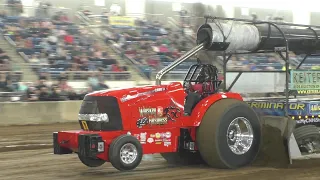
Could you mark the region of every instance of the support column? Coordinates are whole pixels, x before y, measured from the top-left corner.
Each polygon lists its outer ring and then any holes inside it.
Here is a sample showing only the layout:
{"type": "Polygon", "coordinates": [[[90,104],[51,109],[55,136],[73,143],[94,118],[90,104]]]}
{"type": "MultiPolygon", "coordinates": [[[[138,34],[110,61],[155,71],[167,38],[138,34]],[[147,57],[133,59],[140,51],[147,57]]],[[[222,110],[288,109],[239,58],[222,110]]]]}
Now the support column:
{"type": "Polygon", "coordinates": [[[230,5],[223,5],[222,8],[225,14],[226,18],[234,18],[235,9],[234,6],[230,5]]]}
{"type": "Polygon", "coordinates": [[[309,10],[307,9],[302,8],[300,9],[296,9],[292,10],[293,16],[293,23],[298,24],[303,24],[310,25],[311,14],[309,10]]]}
{"type": "Polygon", "coordinates": [[[146,0],[125,0],[125,4],[126,16],[141,18],[144,18],[145,16],[146,10],[146,0]]]}

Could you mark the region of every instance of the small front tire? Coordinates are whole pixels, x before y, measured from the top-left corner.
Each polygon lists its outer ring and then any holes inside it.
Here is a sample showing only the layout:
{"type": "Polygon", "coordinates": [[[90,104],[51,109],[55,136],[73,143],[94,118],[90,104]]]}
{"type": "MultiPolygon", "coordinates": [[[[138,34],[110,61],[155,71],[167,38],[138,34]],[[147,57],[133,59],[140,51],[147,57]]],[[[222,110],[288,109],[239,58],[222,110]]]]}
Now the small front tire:
{"type": "Polygon", "coordinates": [[[135,137],[128,135],[122,135],[118,137],[111,143],[109,150],[109,159],[111,164],[117,169],[121,171],[127,171],[135,169],[141,162],[143,154],[143,152],[142,147],[140,143],[135,137]]]}

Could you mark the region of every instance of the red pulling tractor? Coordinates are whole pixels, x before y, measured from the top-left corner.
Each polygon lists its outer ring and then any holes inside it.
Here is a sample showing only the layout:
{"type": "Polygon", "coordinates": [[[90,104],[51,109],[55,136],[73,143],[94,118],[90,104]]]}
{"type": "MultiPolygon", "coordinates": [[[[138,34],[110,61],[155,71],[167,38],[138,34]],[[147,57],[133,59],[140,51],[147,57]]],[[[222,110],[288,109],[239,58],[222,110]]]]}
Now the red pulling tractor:
{"type": "MultiPolygon", "coordinates": [[[[161,77],[201,50],[221,51],[227,54],[246,53],[273,52],[286,53],[283,57],[286,63],[287,85],[288,90],[289,63],[288,46],[294,51],[315,50],[320,49],[319,44],[310,42],[314,41],[318,42],[318,37],[311,37],[314,30],[302,29],[290,29],[289,25],[285,25],[287,29],[282,30],[279,25],[268,22],[248,22],[250,24],[238,23],[245,20],[232,19],[235,23],[230,24],[221,21],[231,19],[207,17],[207,22],[212,19],[213,23],[206,23],[199,28],[197,36],[198,45],[157,74],[157,85],[116,90],[105,90],[91,93],[86,95],[83,101],[78,117],[81,130],[53,132],[54,146],[54,154],[64,154],[77,153],[82,163],[90,167],[97,167],[109,161],[116,169],[123,171],[134,169],[139,165],[144,154],[160,153],[169,163],[204,163],[217,168],[239,168],[250,164],[256,159],[262,144],[262,137],[264,132],[262,127],[269,119],[262,117],[244,101],[240,94],[228,91],[224,82],[224,92],[219,91],[221,83],[218,79],[218,71],[216,67],[210,64],[195,63],[187,73],[183,84],[176,82],[166,85],[161,85],[161,77]],[[307,35],[300,38],[294,38],[294,34],[307,35]],[[291,37],[287,37],[286,33],[290,33],[291,37]]],[[[294,127],[294,121],[282,116],[282,120],[278,120],[273,127],[286,132],[279,135],[280,146],[288,142],[294,127]],[[278,126],[280,121],[285,126],[278,126]]],[[[286,90],[286,101],[288,105],[288,92],[286,90]]],[[[225,59],[225,68],[228,59],[225,59]]]]}

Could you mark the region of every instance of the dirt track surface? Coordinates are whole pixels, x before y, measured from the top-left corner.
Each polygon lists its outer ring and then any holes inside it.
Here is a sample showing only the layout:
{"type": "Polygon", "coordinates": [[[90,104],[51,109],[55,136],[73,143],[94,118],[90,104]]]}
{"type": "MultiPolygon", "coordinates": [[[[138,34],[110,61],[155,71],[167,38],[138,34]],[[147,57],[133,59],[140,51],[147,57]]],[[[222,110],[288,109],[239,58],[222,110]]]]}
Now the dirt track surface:
{"type": "Polygon", "coordinates": [[[17,180],[21,179],[28,180],[56,180],[60,179],[67,180],[85,180],[89,179],[102,180],[124,179],[127,180],[172,179],[176,180],[187,179],[209,180],[213,179],[234,180],[245,180],[252,179],[256,180],[283,179],[297,179],[304,180],[320,179],[320,163],[309,162],[301,164],[293,168],[284,168],[280,169],[267,167],[248,167],[236,170],[220,170],[214,169],[204,166],[172,166],[167,164],[159,155],[155,155],[153,160],[144,161],[136,170],[129,172],[119,172],[112,167],[109,163],[97,168],[89,168],[85,166],[80,162],[75,154],[67,155],[53,155],[51,146],[52,138],[52,132],[60,130],[67,130],[78,129],[78,124],[58,124],[54,125],[24,126],[0,127],[0,180],[17,180]]]}

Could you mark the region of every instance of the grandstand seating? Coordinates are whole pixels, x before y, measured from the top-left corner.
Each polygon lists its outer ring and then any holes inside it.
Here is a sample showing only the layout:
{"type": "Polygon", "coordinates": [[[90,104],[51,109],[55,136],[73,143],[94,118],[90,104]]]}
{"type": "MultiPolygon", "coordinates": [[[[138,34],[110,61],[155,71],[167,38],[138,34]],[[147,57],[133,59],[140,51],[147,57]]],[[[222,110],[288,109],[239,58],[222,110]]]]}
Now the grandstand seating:
{"type": "Polygon", "coordinates": [[[5,35],[17,44],[17,54],[18,52],[39,76],[41,72],[49,72],[52,78],[56,78],[59,77],[60,73],[66,71],[75,71],[71,73],[74,80],[86,79],[89,73],[84,71],[94,71],[103,69],[106,78],[117,78],[113,80],[122,80],[130,77],[130,73],[125,71],[125,67],[116,68],[116,72],[114,66],[118,66],[116,60],[110,57],[104,52],[100,50],[99,45],[95,43],[94,39],[88,37],[88,33],[84,31],[78,26],[74,24],[66,22],[55,22],[46,19],[14,17],[6,17],[1,24],[5,35]],[[65,55],[60,55],[59,52],[64,51],[65,55]],[[44,62],[39,62],[44,58],[44,62]],[[77,49],[73,47],[77,45],[77,49]],[[111,73],[116,73],[115,76],[111,73]],[[85,36],[89,38],[84,39],[85,36]],[[20,23],[25,23],[24,25],[20,23]]]}
{"type": "MultiPolygon", "coordinates": [[[[143,26],[139,26],[135,27],[135,32],[128,33],[125,28],[120,27],[116,28],[110,26],[108,30],[104,30],[102,34],[106,38],[106,42],[108,42],[116,46],[120,54],[122,53],[123,57],[129,59],[135,67],[136,66],[143,73],[148,77],[150,77],[150,74],[158,71],[165,66],[166,66],[181,55],[183,50],[187,50],[189,44],[185,42],[180,42],[187,38],[180,37],[179,32],[175,32],[170,29],[160,25],[158,22],[146,22],[143,26]]],[[[184,63],[175,68],[174,74],[179,73],[184,74],[186,70],[190,67],[191,63],[184,63]]]]}

